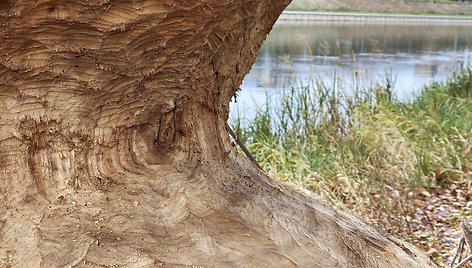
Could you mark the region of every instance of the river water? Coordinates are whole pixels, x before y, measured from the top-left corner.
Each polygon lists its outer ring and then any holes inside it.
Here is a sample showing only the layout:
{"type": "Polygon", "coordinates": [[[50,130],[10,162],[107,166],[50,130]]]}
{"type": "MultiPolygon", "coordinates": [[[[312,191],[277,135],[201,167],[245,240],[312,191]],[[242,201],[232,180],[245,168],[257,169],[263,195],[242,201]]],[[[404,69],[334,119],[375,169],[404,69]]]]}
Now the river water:
{"type": "Polygon", "coordinates": [[[284,88],[296,87],[314,80],[322,81],[330,86],[334,85],[348,92],[356,82],[366,86],[388,79],[393,82],[393,89],[397,98],[404,101],[410,100],[426,85],[436,81],[443,81],[461,66],[469,66],[472,62],[472,26],[457,25],[359,24],[348,24],[341,22],[278,22],[264,43],[252,69],[243,82],[236,103],[231,103],[231,117],[238,115],[251,120],[257,109],[264,107],[268,95],[272,99],[277,98],[284,88]]]}

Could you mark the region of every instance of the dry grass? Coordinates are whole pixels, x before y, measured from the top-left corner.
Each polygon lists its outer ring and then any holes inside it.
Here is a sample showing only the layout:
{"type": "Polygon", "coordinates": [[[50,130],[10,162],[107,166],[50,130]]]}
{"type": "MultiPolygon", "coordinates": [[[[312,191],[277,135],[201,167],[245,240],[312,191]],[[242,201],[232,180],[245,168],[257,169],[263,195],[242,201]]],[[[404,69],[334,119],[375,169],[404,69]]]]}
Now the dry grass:
{"type": "Polygon", "coordinates": [[[471,180],[472,145],[472,72],[468,70],[453,77],[446,84],[435,84],[427,88],[411,103],[399,103],[392,95],[389,82],[366,89],[356,89],[349,95],[339,88],[331,88],[318,80],[305,87],[288,89],[279,103],[270,103],[271,108],[261,109],[253,122],[246,122],[241,117],[232,124],[263,168],[274,177],[311,192],[326,201],[365,218],[383,211],[398,211],[398,204],[408,207],[413,200],[404,197],[405,189],[418,189],[434,192],[437,187],[466,178],[471,180]]]}

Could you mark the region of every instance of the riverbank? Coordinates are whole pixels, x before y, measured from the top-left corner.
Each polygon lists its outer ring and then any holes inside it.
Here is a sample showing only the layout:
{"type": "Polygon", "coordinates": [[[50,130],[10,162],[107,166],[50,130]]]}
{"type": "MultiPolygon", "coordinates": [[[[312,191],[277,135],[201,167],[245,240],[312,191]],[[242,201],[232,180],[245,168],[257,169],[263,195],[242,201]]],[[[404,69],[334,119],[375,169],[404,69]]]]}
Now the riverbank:
{"type": "Polygon", "coordinates": [[[457,16],[435,15],[418,15],[396,14],[380,14],[358,13],[317,12],[297,11],[286,11],[279,17],[279,22],[329,22],[333,21],[351,23],[372,23],[395,24],[438,24],[461,25],[472,25],[472,16],[457,16]]]}
{"type": "Polygon", "coordinates": [[[461,15],[472,16],[472,3],[446,0],[437,1],[417,0],[383,0],[380,5],[379,0],[293,0],[293,2],[289,5],[288,10],[293,11],[307,11],[330,12],[353,12],[368,13],[413,14],[420,15],[429,14],[452,15],[461,15]]]}
{"type": "Polygon", "coordinates": [[[273,103],[259,112],[249,124],[241,124],[243,117],[232,123],[233,127],[262,167],[273,177],[294,185],[305,192],[357,215],[365,220],[378,226],[386,232],[408,239],[429,253],[439,263],[449,263],[458,242],[458,223],[465,219],[472,220],[472,122],[472,70],[465,70],[454,75],[445,83],[431,85],[409,103],[403,103],[396,100],[388,80],[382,85],[353,89],[354,94],[347,95],[336,88],[330,88],[324,81],[314,81],[299,88],[290,88],[286,90],[279,103],[273,103]]]}

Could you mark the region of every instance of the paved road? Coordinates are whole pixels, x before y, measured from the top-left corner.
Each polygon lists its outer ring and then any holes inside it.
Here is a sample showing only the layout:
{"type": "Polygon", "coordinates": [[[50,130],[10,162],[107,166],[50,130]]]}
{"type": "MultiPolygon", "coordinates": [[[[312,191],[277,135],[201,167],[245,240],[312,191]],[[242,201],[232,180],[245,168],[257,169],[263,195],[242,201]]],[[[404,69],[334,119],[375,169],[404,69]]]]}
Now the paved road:
{"type": "Polygon", "coordinates": [[[289,11],[285,11],[280,18],[281,21],[325,21],[368,22],[404,23],[427,23],[450,24],[468,24],[472,25],[472,17],[466,16],[460,16],[420,15],[389,14],[380,14],[358,13],[345,13],[323,12],[311,12],[289,11]]]}

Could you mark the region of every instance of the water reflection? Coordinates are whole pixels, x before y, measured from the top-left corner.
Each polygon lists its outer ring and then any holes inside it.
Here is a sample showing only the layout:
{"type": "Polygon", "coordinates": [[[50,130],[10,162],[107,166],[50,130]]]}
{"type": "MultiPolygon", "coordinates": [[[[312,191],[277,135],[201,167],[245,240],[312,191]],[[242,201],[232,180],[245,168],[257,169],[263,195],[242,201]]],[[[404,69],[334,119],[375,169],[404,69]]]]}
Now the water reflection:
{"type": "Polygon", "coordinates": [[[305,82],[313,78],[334,83],[336,74],[339,83],[348,88],[353,86],[355,72],[363,79],[362,83],[369,85],[372,81],[383,80],[387,75],[395,81],[394,89],[400,99],[406,100],[426,84],[446,78],[461,65],[466,66],[471,64],[472,53],[468,50],[472,47],[472,27],[453,25],[414,25],[370,24],[318,23],[314,22],[305,24],[285,22],[276,24],[265,42],[251,71],[244,80],[237,105],[233,105],[232,109],[249,117],[254,114],[255,109],[265,103],[265,94],[277,95],[282,88],[305,82]]]}

